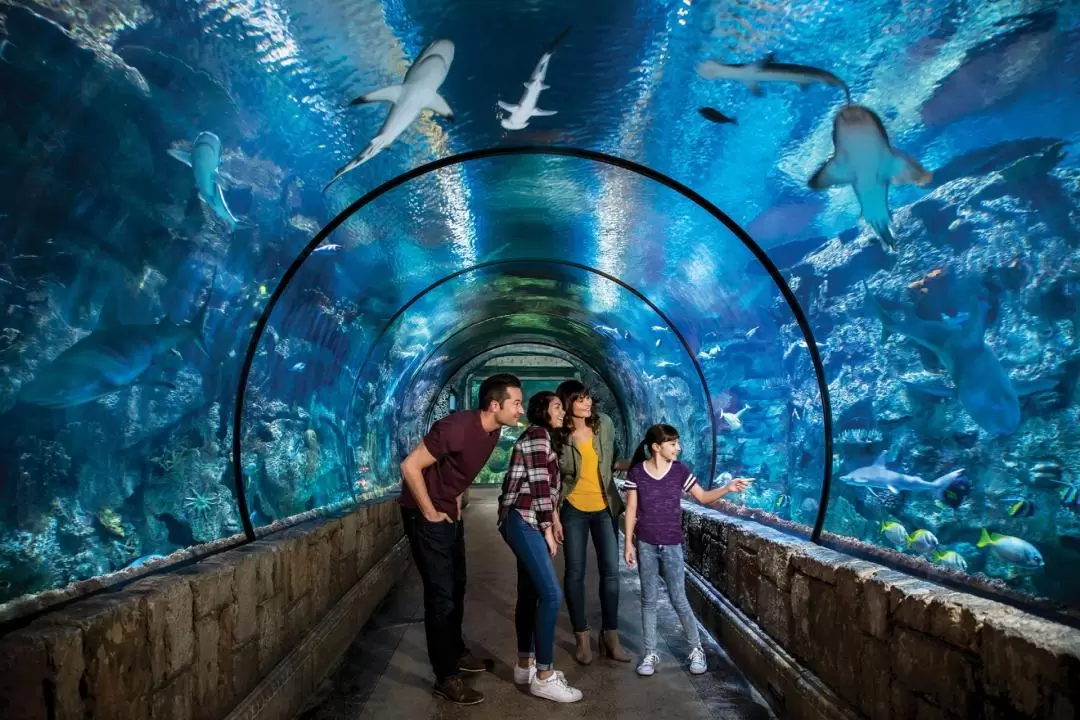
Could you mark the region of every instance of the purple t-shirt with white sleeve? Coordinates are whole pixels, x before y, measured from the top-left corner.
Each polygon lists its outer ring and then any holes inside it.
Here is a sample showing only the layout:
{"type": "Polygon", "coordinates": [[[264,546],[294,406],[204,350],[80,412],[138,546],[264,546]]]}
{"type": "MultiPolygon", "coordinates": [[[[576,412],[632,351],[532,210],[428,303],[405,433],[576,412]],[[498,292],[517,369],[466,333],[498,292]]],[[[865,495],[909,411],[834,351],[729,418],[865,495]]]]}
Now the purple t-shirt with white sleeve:
{"type": "Polygon", "coordinates": [[[629,469],[624,489],[637,491],[637,515],[636,534],[640,540],[653,545],[681,545],[683,541],[681,498],[682,494],[690,491],[697,483],[697,479],[687,466],[675,460],[661,477],[655,477],[648,471],[643,463],[636,464],[629,469]]]}

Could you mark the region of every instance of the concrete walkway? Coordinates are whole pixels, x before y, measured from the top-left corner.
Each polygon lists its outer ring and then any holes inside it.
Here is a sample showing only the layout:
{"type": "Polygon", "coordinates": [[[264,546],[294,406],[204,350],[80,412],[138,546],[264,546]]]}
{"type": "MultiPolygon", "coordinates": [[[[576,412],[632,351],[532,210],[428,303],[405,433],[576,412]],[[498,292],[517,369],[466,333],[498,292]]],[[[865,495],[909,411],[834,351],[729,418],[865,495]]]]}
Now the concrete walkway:
{"type": "MultiPolygon", "coordinates": [[[[573,635],[564,604],[557,628],[555,666],[564,672],[570,684],[583,690],[583,701],[563,705],[535,698],[513,684],[512,668],[516,658],[513,617],[516,594],[515,558],[497,531],[495,524],[497,488],[471,490],[471,502],[465,511],[468,576],[464,630],[467,642],[477,656],[495,659],[495,671],[466,679],[487,696],[481,705],[460,708],[431,695],[433,676],[426,656],[421,584],[414,568],[384,602],[305,712],[298,717],[303,720],[405,720],[432,719],[511,720],[537,717],[654,720],[659,718],[740,720],[773,718],[766,705],[713,640],[704,634],[711,672],[695,678],[684,669],[688,648],[675,613],[664,597],[659,614],[662,665],[655,677],[639,678],[634,671],[641,647],[640,593],[637,573],[621,563],[620,632],[625,647],[636,657],[629,665],[599,658],[583,668],[572,659],[573,635]]],[[[600,626],[594,554],[589,547],[589,605],[591,626],[600,626]]],[[[558,559],[558,576],[562,577],[562,552],[558,559]]]]}

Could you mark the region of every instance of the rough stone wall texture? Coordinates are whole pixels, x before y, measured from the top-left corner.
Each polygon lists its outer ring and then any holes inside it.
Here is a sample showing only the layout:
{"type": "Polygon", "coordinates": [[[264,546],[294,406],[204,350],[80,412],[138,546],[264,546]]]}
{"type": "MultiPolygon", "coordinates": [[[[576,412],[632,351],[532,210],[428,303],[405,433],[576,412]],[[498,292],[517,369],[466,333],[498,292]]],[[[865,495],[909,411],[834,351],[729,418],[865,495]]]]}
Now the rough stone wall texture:
{"type": "MultiPolygon", "coordinates": [[[[710,512],[684,512],[687,563],[802,666],[818,678],[857,713],[874,720],[1043,718],[1061,720],[1080,718],[1080,632],[999,603],[958,592],[794,538],[754,522],[710,512]]],[[[743,652],[748,666],[770,661],[760,651],[743,652]]],[[[713,625],[724,622],[713,613],[701,620],[713,625]]],[[[766,673],[745,668],[752,680],[766,673]]],[[[717,636],[730,635],[714,627],[717,636]]]]}
{"type": "Polygon", "coordinates": [[[310,522],[164,575],[147,577],[124,588],[79,601],[0,638],[0,718],[7,720],[92,720],[145,718],[177,720],[219,720],[244,699],[345,593],[400,541],[404,531],[395,501],[363,507],[344,517],[310,522]]]}

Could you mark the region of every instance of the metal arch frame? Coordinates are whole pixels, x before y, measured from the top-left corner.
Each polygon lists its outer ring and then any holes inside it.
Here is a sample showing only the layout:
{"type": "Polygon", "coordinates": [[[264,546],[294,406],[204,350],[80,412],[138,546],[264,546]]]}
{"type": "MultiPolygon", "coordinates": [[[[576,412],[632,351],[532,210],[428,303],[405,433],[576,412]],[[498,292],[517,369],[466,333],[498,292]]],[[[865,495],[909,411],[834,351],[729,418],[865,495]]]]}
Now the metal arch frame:
{"type": "MultiPolygon", "coordinates": [[[[607,377],[591,363],[582,358],[580,354],[552,342],[538,341],[526,341],[528,344],[554,349],[571,356],[593,372],[608,385],[616,399],[625,405],[625,400],[619,396],[607,377]]],[[[513,341],[477,352],[468,358],[457,363],[452,372],[448,374],[441,387],[445,388],[454,377],[470,363],[485,354],[497,352],[500,348],[512,346],[520,341],[513,341]]],[[[455,338],[476,325],[458,330],[437,346],[436,351],[448,344],[455,338]]],[[[486,318],[478,324],[514,316],[510,315],[499,315],[486,318]]],[[[429,408],[426,414],[430,415],[431,409],[429,408]]],[[[434,351],[429,357],[434,356],[434,351]]],[[[425,360],[425,365],[429,360],[425,360]]],[[[625,411],[625,407],[620,409],[625,411]]]]}
{"type": "Polygon", "coordinates": [[[347,219],[376,199],[407,182],[442,168],[486,158],[525,155],[542,155],[570,157],[598,162],[629,171],[663,185],[695,203],[711,215],[737,237],[766,270],[782,294],[802,333],[816,374],[823,413],[824,456],[821,498],[811,540],[817,542],[823,529],[832,477],[832,419],[828,385],[823,364],[810,324],[797,299],[776,265],[746,231],[716,206],[700,194],[676,180],[645,165],[597,151],[572,147],[523,145],[499,147],[470,151],[437,159],[392,178],[353,202],[322,228],[301,251],[279,280],[262,311],[251,336],[239,378],[233,418],[232,458],[237,490],[237,501],[245,534],[250,542],[256,540],[254,530],[250,520],[242,481],[241,440],[244,405],[246,390],[257,349],[270,317],[286,288],[315,249],[347,219]]]}
{"type": "MultiPolygon", "coordinates": [[[[424,296],[438,287],[472,272],[505,265],[551,265],[573,267],[602,277],[621,286],[648,306],[674,334],[686,352],[702,386],[709,414],[709,421],[714,430],[711,434],[712,451],[708,478],[715,477],[716,449],[715,412],[709,387],[701,366],[682,333],[662,310],[632,285],[592,266],[567,260],[542,258],[520,258],[489,261],[473,265],[451,273],[432,283],[416,294],[405,303],[388,319],[380,333],[373,339],[367,355],[357,370],[345,422],[352,424],[353,406],[356,395],[356,388],[377,345],[382,341],[389,329],[405,311],[424,296]]],[[[348,439],[349,433],[347,424],[344,435],[348,439]]],[[[348,453],[346,453],[346,464],[350,462],[348,453]]],[[[347,466],[347,473],[352,470],[347,466]]]]}

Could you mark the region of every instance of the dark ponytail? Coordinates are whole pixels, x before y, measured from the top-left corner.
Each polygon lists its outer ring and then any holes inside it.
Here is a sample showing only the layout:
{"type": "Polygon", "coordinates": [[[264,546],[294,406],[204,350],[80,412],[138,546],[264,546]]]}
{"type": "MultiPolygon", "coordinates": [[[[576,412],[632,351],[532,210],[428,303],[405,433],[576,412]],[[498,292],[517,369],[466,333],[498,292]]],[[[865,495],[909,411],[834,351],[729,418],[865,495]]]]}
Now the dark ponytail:
{"type": "Polygon", "coordinates": [[[636,449],[629,465],[633,466],[642,463],[647,459],[649,450],[653,444],[660,444],[679,439],[679,434],[676,428],[670,425],[664,424],[657,424],[650,427],[647,431],[645,437],[636,449]]]}

